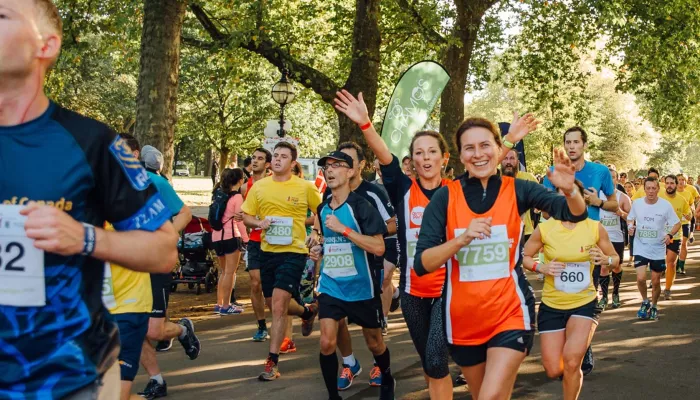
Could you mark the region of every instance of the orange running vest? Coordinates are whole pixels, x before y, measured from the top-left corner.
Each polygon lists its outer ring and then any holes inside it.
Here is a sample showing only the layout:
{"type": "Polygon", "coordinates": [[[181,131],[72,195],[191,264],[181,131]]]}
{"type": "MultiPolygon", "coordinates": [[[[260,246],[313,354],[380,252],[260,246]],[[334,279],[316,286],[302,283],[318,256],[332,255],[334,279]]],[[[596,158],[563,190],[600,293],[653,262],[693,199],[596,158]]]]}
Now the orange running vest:
{"type": "Polygon", "coordinates": [[[501,187],[494,205],[485,214],[476,214],[469,207],[466,201],[461,183],[456,181],[449,184],[449,195],[446,238],[448,242],[458,236],[468,228],[472,219],[492,217],[491,237],[483,240],[474,240],[448,260],[445,310],[446,332],[449,344],[471,346],[484,344],[499,333],[510,330],[531,330],[531,322],[525,297],[519,287],[517,273],[514,269],[520,257],[520,240],[523,230],[523,225],[518,209],[515,191],[515,180],[510,177],[501,177],[501,187]]]}
{"type": "MultiPolygon", "coordinates": [[[[444,266],[432,273],[419,277],[415,272],[413,266],[419,232],[422,222],[424,211],[430,201],[425,195],[418,184],[415,178],[412,178],[412,185],[404,197],[404,219],[406,226],[405,231],[406,255],[407,265],[403,272],[406,284],[405,291],[413,296],[427,298],[436,298],[441,296],[443,287],[445,282],[445,270],[444,266]]],[[[451,180],[442,179],[441,187],[450,184],[451,180]]]]}

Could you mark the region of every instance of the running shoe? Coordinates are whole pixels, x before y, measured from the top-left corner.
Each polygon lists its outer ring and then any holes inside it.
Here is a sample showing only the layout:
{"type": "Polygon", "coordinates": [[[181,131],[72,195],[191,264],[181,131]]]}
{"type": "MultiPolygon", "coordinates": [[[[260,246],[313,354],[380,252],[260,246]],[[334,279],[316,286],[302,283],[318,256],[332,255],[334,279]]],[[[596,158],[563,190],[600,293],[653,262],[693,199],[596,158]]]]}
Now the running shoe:
{"type": "Polygon", "coordinates": [[[684,269],[682,269],[677,273],[680,275],[686,275],[686,273],[684,269]]]}
{"type": "Polygon", "coordinates": [[[222,308],[221,306],[217,304],[217,305],[214,306],[213,313],[215,314],[219,314],[222,308]]]}
{"type": "Polygon", "coordinates": [[[654,306],[650,308],[649,317],[650,320],[658,320],[658,311],[657,307],[654,306]]]}
{"type": "Polygon", "coordinates": [[[167,396],[167,384],[164,379],[163,384],[159,384],[155,379],[150,379],[148,383],[142,392],[138,392],[137,394],[147,399],[153,399],[167,396]]]}
{"type": "Polygon", "coordinates": [[[370,372],[370,374],[369,385],[373,387],[378,387],[382,386],[382,376],[381,372],[379,368],[375,363],[374,366],[370,372]]]}
{"type": "Polygon", "coordinates": [[[381,326],[382,330],[382,334],[383,336],[387,336],[388,334],[388,328],[387,321],[384,319],[382,319],[381,326]]]}
{"type": "Polygon", "coordinates": [[[294,341],[288,338],[285,338],[282,343],[280,347],[280,354],[285,354],[292,353],[297,351],[294,341]]]}
{"type": "Polygon", "coordinates": [[[582,371],[584,376],[585,376],[591,373],[594,367],[595,362],[593,357],[592,346],[589,346],[583,360],[581,368],[582,371]]]}
{"type": "Polygon", "coordinates": [[[179,342],[183,347],[187,355],[191,360],[195,360],[198,356],[201,349],[201,345],[200,341],[195,334],[194,326],[191,320],[187,318],[183,318],[177,323],[186,328],[187,332],[185,338],[178,338],[179,342]]]}
{"type": "MultiPolygon", "coordinates": [[[[395,311],[399,308],[401,304],[400,299],[400,294],[398,297],[394,298],[392,297],[391,303],[390,306],[390,312],[394,312],[395,311]]],[[[398,289],[395,288],[395,289],[398,293],[398,289]]]]}
{"type": "Polygon", "coordinates": [[[166,352],[171,349],[173,342],[174,338],[173,340],[172,338],[168,340],[158,341],[154,349],[158,352],[166,352]]]}
{"type": "Polygon", "coordinates": [[[621,305],[619,294],[613,294],[612,299],[612,308],[615,309],[619,308],[621,305]]]}
{"type": "Polygon", "coordinates": [[[455,380],[454,384],[457,385],[466,385],[467,383],[466,379],[464,376],[464,374],[460,373],[455,380]]]}
{"type": "Polygon", "coordinates": [[[672,299],[671,290],[664,290],[664,300],[670,300],[672,299]]]}
{"type": "Polygon", "coordinates": [[[380,393],[379,400],[394,400],[395,398],[395,394],[396,380],[392,378],[392,382],[391,382],[387,384],[382,384],[380,389],[380,393]]]}
{"type": "Polygon", "coordinates": [[[645,320],[649,318],[649,312],[650,304],[647,302],[643,302],[636,316],[640,319],[645,320]]]}
{"type": "Polygon", "coordinates": [[[242,309],[243,309],[244,305],[245,304],[240,303],[236,300],[234,300],[231,304],[242,309]]]}
{"type": "Polygon", "coordinates": [[[313,325],[316,318],[318,314],[319,309],[317,300],[307,305],[307,306],[313,313],[311,317],[302,321],[302,335],[305,337],[309,336],[313,330],[313,325]]]}
{"type": "Polygon", "coordinates": [[[676,268],[676,272],[678,275],[681,271],[680,266],[677,266],[676,268]]]}
{"type": "Polygon", "coordinates": [[[243,313],[243,309],[233,304],[232,304],[227,307],[228,308],[223,308],[221,309],[219,314],[222,316],[238,315],[242,313],[243,313]]]}
{"type": "Polygon", "coordinates": [[[265,363],[265,371],[259,375],[258,379],[262,381],[271,381],[275,380],[280,377],[279,369],[277,364],[276,364],[268,357],[265,363]]]}
{"type": "Polygon", "coordinates": [[[263,342],[269,339],[269,334],[267,330],[265,329],[258,328],[257,332],[256,333],[253,337],[253,341],[258,342],[263,342]]]}
{"type": "Polygon", "coordinates": [[[347,364],[343,364],[342,369],[338,382],[337,387],[339,391],[344,391],[351,387],[352,384],[355,377],[357,377],[362,371],[359,361],[356,360],[355,366],[351,367],[347,364]]]}
{"type": "Polygon", "coordinates": [[[608,303],[608,299],[604,297],[602,297],[598,302],[596,307],[601,310],[601,312],[605,310],[606,308],[608,303]]]}

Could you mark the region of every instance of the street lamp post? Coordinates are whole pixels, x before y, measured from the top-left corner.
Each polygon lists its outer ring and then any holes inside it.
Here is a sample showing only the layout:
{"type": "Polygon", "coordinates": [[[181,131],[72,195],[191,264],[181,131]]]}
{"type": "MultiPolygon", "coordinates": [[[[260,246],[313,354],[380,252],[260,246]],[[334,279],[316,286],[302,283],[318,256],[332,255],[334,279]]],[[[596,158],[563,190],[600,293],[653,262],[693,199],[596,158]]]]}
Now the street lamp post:
{"type": "Polygon", "coordinates": [[[285,134],[284,129],[284,109],[286,105],[292,102],[295,97],[295,91],[292,83],[288,79],[288,71],[283,68],[281,79],[272,87],[272,99],[280,105],[280,129],[278,132],[278,137],[284,137],[285,134]]]}

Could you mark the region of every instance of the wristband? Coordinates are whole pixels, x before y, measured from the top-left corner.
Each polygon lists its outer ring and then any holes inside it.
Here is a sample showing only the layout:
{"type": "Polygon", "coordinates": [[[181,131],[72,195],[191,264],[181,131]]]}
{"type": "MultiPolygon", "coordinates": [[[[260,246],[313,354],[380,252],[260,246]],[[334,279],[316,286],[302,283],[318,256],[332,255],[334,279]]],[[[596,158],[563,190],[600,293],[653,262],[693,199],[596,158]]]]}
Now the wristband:
{"type": "Polygon", "coordinates": [[[503,139],[503,145],[508,149],[513,149],[515,146],[515,144],[505,139],[503,139]]]}
{"type": "Polygon", "coordinates": [[[613,262],[613,258],[614,257],[610,256],[608,258],[608,264],[609,262],[608,266],[612,266],[613,262]]]}
{"type": "Polygon", "coordinates": [[[533,265],[532,271],[538,273],[537,266],[539,265],[539,261],[536,261],[533,265]]]}
{"type": "Polygon", "coordinates": [[[347,238],[351,234],[352,230],[351,228],[347,227],[346,227],[342,234],[343,236],[347,238]]]}
{"type": "Polygon", "coordinates": [[[361,131],[364,131],[368,129],[372,126],[372,122],[370,121],[365,124],[361,126],[360,127],[361,131]]]}
{"type": "Polygon", "coordinates": [[[84,246],[81,255],[86,256],[90,256],[94,253],[96,240],[95,227],[89,224],[83,224],[84,228],[84,246]]]}
{"type": "Polygon", "coordinates": [[[573,196],[578,193],[578,189],[574,184],[574,186],[571,192],[567,193],[568,192],[563,191],[565,197],[568,198],[572,197],[573,196]]]}

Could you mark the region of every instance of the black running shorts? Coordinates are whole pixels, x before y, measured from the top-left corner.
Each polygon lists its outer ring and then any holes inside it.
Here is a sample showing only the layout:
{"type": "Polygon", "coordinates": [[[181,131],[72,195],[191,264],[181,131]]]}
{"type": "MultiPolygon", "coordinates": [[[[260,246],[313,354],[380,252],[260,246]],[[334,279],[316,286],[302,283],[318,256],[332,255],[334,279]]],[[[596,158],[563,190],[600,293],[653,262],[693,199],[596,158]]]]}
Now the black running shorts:
{"type": "Polygon", "coordinates": [[[592,302],[580,307],[568,310],[562,310],[550,307],[543,303],[540,304],[537,317],[538,330],[540,334],[560,331],[564,331],[568,322],[571,317],[584,318],[591,320],[597,325],[599,320],[600,309],[596,308],[596,302],[594,299],[592,302]]]}
{"type": "Polygon", "coordinates": [[[345,301],[323,293],[318,296],[319,314],[318,319],[331,319],[338,321],[347,317],[349,323],[355,323],[363,328],[372,329],[376,329],[381,328],[383,317],[381,299],[377,297],[368,300],[352,302],[345,301]]]}
{"type": "Polygon", "coordinates": [[[644,267],[648,265],[653,272],[661,273],[666,270],[666,264],[665,259],[659,260],[651,260],[641,256],[635,255],[634,258],[634,264],[635,268],[644,267]]]}
{"type": "Polygon", "coordinates": [[[222,257],[226,255],[232,254],[236,251],[241,249],[241,238],[233,238],[231,239],[214,242],[212,242],[213,249],[218,257],[222,257]]]}
{"type": "Polygon", "coordinates": [[[683,238],[689,238],[690,231],[689,226],[690,226],[689,224],[681,225],[683,238]]]}
{"type": "Polygon", "coordinates": [[[680,252],[681,240],[676,240],[674,239],[672,243],[666,246],[666,249],[673,252],[677,254],[680,252]]]}
{"type": "Polygon", "coordinates": [[[262,255],[261,244],[262,243],[250,240],[247,246],[246,259],[246,263],[248,270],[260,270],[262,263],[261,259],[262,255]]]}
{"type": "Polygon", "coordinates": [[[484,344],[472,346],[449,345],[450,354],[455,363],[461,367],[471,367],[486,362],[487,358],[487,352],[489,348],[498,347],[509,348],[524,353],[528,355],[532,349],[534,338],[534,331],[520,330],[509,330],[497,334],[484,344]]]}
{"type": "Polygon", "coordinates": [[[262,264],[260,269],[263,294],[265,298],[271,298],[275,288],[287,291],[292,294],[292,298],[297,299],[299,296],[299,287],[306,263],[307,255],[303,254],[287,252],[280,253],[262,252],[262,264]]]}

